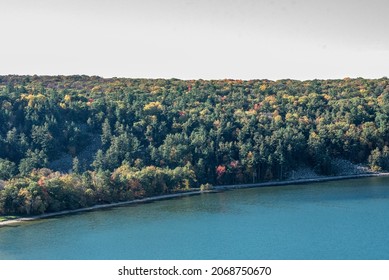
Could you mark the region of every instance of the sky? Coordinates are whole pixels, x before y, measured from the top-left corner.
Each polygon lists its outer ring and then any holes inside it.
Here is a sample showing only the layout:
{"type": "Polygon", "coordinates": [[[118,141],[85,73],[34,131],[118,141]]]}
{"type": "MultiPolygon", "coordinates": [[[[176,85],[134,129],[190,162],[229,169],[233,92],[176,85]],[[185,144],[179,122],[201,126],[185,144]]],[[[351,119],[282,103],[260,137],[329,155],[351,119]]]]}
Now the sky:
{"type": "Polygon", "coordinates": [[[389,1],[385,0],[220,0],[20,0],[0,0],[0,74],[61,75],[81,74],[108,77],[201,79],[268,79],[275,80],[288,78],[301,80],[316,79],[334,79],[348,77],[381,78],[389,75],[389,38],[388,34],[389,18],[389,1]]]}

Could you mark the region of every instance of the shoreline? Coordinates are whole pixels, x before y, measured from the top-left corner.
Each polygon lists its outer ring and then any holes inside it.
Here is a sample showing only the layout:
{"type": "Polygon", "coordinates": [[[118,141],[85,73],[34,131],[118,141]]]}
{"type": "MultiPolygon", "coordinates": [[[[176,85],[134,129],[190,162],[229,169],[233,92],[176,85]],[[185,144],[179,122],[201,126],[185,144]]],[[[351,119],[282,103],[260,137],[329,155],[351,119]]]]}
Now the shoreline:
{"type": "Polygon", "coordinates": [[[194,189],[187,191],[172,194],[168,194],[150,197],[128,201],[97,205],[89,207],[71,210],[65,210],[57,212],[49,213],[28,217],[6,220],[0,222],[0,227],[31,221],[53,217],[85,212],[128,205],[144,203],[175,198],[189,196],[228,190],[263,187],[280,186],[313,183],[333,181],[362,178],[371,177],[376,177],[389,176],[389,173],[364,173],[362,174],[348,175],[320,177],[311,178],[295,179],[248,184],[224,185],[213,186],[211,189],[202,191],[198,189],[194,189]]]}

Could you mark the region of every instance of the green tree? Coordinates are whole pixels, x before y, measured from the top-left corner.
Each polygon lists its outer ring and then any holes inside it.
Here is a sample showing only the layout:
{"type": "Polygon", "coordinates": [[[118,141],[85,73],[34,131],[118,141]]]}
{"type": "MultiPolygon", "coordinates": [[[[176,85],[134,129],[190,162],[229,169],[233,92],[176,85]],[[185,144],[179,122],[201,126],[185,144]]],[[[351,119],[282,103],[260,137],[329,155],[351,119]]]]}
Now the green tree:
{"type": "Polygon", "coordinates": [[[31,151],[33,150],[28,150],[26,154],[26,157],[22,159],[19,165],[19,171],[21,175],[25,175],[29,174],[32,170],[38,168],[42,168],[46,166],[48,161],[46,154],[42,151],[40,151],[36,149],[37,150],[31,151]]]}
{"type": "Polygon", "coordinates": [[[92,164],[92,165],[96,171],[100,171],[104,170],[105,166],[105,158],[102,150],[100,149],[96,152],[95,158],[92,164]]]}
{"type": "Polygon", "coordinates": [[[75,157],[73,158],[72,167],[72,172],[76,174],[79,174],[80,172],[80,170],[79,161],[77,157],[75,157]]]}
{"type": "Polygon", "coordinates": [[[15,175],[16,171],[16,166],[14,162],[8,161],[10,160],[0,158],[0,179],[3,180],[7,180],[11,178],[15,175]]]}

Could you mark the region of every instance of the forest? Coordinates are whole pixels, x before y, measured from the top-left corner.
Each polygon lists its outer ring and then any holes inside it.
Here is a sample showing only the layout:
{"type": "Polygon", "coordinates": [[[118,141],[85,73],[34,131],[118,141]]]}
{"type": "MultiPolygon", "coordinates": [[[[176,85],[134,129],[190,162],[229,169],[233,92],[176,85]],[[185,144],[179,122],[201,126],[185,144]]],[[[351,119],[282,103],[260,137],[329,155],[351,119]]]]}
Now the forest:
{"type": "Polygon", "coordinates": [[[208,188],[212,185],[249,183],[290,178],[293,171],[304,165],[323,175],[337,175],[337,168],[333,163],[336,158],[368,166],[373,171],[389,170],[389,79],[353,79],[297,81],[293,80],[195,80],[104,78],[93,76],[26,76],[8,75],[0,77],[0,215],[33,215],[177,192],[198,188],[208,188]]]}

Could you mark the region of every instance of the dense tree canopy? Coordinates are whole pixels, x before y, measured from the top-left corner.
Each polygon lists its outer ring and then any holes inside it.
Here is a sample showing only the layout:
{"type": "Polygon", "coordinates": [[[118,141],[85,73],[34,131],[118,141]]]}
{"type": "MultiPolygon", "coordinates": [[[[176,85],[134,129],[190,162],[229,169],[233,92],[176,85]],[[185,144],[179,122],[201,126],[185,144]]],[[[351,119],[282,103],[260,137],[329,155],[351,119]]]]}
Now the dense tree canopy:
{"type": "Polygon", "coordinates": [[[337,170],[332,161],[338,158],[369,165],[374,170],[389,170],[389,80],[385,78],[372,80],[359,78],[355,79],[299,81],[289,80],[272,81],[266,80],[218,80],[212,81],[196,80],[132,79],[79,76],[10,76],[0,76],[0,181],[0,213],[34,214],[83,207],[99,203],[105,203],[179,191],[209,183],[216,184],[247,183],[286,178],[300,166],[309,166],[323,174],[336,174],[337,170]]]}

